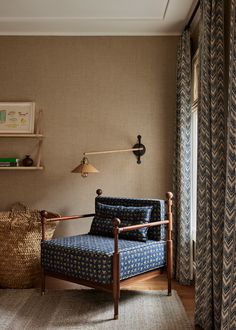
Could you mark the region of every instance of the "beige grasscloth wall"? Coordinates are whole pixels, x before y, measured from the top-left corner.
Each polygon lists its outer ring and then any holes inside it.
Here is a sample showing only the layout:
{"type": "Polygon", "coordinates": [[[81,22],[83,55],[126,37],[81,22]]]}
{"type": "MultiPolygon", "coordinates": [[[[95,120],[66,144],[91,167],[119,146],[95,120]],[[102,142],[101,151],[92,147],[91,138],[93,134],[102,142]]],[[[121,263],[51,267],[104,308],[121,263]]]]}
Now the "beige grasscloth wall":
{"type": "MultiPolygon", "coordinates": [[[[52,210],[65,214],[76,214],[94,211],[95,190],[101,187],[106,195],[136,197],[163,198],[166,191],[171,190],[171,177],[173,150],[173,135],[175,108],[176,48],[178,37],[167,37],[0,37],[0,101],[36,101],[36,109],[44,109],[44,132],[45,136],[43,154],[44,171],[0,172],[1,192],[0,210],[8,209],[14,201],[21,201],[35,208],[52,210]],[[89,157],[90,161],[100,170],[100,174],[94,174],[85,179],[78,174],[69,173],[80,161],[84,151],[130,148],[135,143],[137,134],[142,134],[147,150],[141,165],[137,165],[134,155],[129,153],[95,156],[89,157]]],[[[34,141],[11,139],[0,139],[0,157],[13,156],[23,157],[27,153],[34,155],[34,141]]],[[[67,235],[77,232],[86,232],[89,226],[85,219],[78,223],[58,226],[58,235],[62,231],[67,235]]]]}

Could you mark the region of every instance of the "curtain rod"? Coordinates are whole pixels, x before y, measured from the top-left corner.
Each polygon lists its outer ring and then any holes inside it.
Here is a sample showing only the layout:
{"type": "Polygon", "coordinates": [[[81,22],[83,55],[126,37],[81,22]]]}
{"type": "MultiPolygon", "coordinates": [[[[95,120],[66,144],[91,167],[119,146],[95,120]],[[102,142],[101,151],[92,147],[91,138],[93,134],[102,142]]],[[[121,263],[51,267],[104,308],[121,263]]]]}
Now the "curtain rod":
{"type": "Polygon", "coordinates": [[[198,10],[200,5],[200,0],[198,0],[198,1],[189,20],[185,27],[185,29],[189,28],[198,10]]]}

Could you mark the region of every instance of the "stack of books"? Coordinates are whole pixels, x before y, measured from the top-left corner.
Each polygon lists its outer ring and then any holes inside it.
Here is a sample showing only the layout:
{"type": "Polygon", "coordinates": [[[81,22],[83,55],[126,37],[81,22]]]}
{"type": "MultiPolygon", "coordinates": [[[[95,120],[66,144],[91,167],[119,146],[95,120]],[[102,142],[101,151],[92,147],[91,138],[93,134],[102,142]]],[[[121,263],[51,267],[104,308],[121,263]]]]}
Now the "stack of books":
{"type": "Polygon", "coordinates": [[[19,166],[19,163],[20,159],[16,158],[0,158],[0,167],[14,167],[19,166]]]}

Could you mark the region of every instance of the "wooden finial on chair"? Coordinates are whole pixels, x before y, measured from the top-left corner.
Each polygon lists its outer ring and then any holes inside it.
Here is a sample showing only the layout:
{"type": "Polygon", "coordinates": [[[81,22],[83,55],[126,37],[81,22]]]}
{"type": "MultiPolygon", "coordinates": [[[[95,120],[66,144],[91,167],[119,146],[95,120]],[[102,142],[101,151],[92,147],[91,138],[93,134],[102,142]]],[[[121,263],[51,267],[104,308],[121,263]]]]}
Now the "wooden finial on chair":
{"type": "Polygon", "coordinates": [[[112,221],[113,227],[119,227],[119,226],[121,222],[122,221],[118,218],[113,218],[112,221]]]}
{"type": "Polygon", "coordinates": [[[39,212],[41,213],[40,214],[42,218],[47,218],[48,212],[44,210],[43,210],[39,212]]]}
{"type": "Polygon", "coordinates": [[[97,189],[96,192],[98,196],[102,195],[103,192],[102,189],[97,189]]]}
{"type": "Polygon", "coordinates": [[[173,193],[171,192],[167,192],[166,195],[167,199],[172,199],[173,197],[173,193]]]}

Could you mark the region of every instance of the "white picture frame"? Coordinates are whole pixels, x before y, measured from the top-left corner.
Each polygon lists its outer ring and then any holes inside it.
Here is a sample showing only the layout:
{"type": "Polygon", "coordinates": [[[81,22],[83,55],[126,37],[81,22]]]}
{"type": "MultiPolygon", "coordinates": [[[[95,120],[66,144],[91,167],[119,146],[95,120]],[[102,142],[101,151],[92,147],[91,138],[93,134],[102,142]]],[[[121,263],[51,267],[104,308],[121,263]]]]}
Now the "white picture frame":
{"type": "Polygon", "coordinates": [[[32,134],[34,133],[35,109],[35,102],[0,102],[0,133],[2,134],[6,133],[19,134],[25,133],[32,134]]]}

